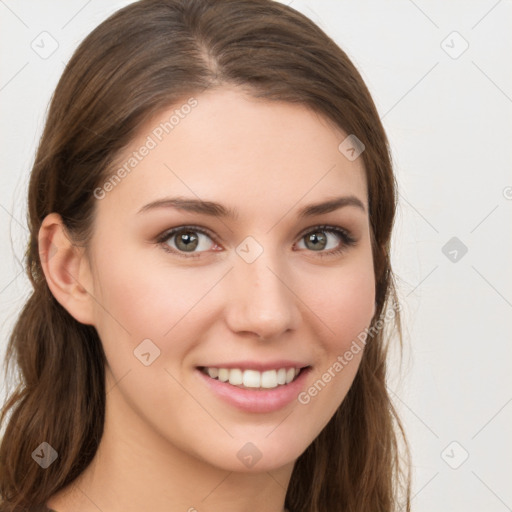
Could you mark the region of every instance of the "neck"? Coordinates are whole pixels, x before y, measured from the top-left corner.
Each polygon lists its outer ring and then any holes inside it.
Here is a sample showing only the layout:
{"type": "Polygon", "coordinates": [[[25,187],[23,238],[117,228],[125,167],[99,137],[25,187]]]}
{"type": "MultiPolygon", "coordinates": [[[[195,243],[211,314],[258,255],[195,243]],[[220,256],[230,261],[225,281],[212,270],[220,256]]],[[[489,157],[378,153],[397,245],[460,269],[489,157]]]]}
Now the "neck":
{"type": "Polygon", "coordinates": [[[216,467],[205,461],[189,447],[178,448],[155,431],[148,431],[148,426],[121,398],[115,387],[107,395],[107,403],[104,433],[93,461],[76,480],[48,501],[48,506],[60,512],[90,512],[92,503],[101,510],[112,512],[139,512],[146,509],[155,512],[196,512],[206,509],[210,512],[253,512],[256,501],[259,508],[269,512],[283,512],[286,493],[293,468],[293,463],[271,471],[252,472],[235,472],[216,467]]]}

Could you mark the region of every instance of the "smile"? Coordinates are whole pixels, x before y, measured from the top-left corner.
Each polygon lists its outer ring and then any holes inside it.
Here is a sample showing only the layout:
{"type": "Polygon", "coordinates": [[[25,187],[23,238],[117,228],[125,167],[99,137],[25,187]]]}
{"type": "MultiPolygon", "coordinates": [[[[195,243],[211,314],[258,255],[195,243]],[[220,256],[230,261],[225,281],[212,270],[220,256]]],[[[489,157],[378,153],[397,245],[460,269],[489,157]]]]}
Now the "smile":
{"type": "Polygon", "coordinates": [[[251,369],[216,367],[202,367],[196,367],[195,372],[207,389],[222,401],[240,410],[250,413],[269,413],[277,411],[295,402],[298,396],[307,386],[312,367],[306,366],[301,368],[293,367],[282,367],[274,369],[266,369],[262,371],[251,369]]]}
{"type": "Polygon", "coordinates": [[[213,379],[223,382],[229,382],[231,385],[242,388],[261,389],[272,389],[284,385],[290,384],[299,374],[302,368],[283,368],[261,371],[250,369],[230,368],[200,367],[201,371],[213,379]]]}

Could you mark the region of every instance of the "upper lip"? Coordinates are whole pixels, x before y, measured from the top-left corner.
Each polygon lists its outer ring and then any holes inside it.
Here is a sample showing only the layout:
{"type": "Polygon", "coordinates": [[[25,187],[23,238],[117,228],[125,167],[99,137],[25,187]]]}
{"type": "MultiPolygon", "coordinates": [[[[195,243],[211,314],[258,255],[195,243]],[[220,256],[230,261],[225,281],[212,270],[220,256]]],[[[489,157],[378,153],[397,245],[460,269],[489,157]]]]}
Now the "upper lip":
{"type": "Polygon", "coordinates": [[[306,363],[290,360],[279,360],[267,362],[246,361],[241,361],[217,363],[205,365],[200,365],[199,368],[217,368],[236,369],[234,368],[262,371],[284,368],[296,368],[300,369],[311,365],[306,363]]]}

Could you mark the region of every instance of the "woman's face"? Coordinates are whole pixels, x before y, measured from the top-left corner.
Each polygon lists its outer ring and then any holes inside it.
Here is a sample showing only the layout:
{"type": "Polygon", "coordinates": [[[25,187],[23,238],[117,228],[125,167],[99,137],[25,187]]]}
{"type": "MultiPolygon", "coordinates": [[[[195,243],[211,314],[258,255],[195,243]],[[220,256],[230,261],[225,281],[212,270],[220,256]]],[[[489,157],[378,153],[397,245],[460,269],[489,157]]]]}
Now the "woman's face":
{"type": "Polygon", "coordinates": [[[354,349],[354,340],[368,327],[374,313],[375,287],[370,237],[366,182],[362,158],[347,158],[337,147],[348,136],[303,106],[257,100],[229,87],[203,93],[158,115],[140,131],[139,136],[124,153],[108,182],[95,191],[97,211],[90,248],[88,291],[92,294],[93,322],[99,334],[107,357],[107,426],[118,429],[125,442],[144,444],[149,450],[174,447],[198,460],[231,471],[264,471],[293,462],[317,436],[343,401],[356,373],[363,351],[354,349]],[[355,198],[336,208],[310,207],[345,197],[355,198]],[[277,384],[297,370],[306,367],[291,384],[277,384]],[[249,386],[269,386],[266,390],[237,388],[240,379],[249,386]],[[216,380],[198,369],[208,367],[216,380]],[[115,172],[126,163],[125,172],[115,172]],[[167,233],[177,227],[181,232],[167,233]]]}

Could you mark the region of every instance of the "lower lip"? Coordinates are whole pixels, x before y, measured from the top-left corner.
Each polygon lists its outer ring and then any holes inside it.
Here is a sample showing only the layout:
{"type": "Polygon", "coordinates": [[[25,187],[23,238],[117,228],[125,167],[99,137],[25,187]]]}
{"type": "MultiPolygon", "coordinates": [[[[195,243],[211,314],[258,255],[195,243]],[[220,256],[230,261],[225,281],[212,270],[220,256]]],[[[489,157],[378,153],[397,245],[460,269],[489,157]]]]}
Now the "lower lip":
{"type": "Polygon", "coordinates": [[[215,393],[223,400],[229,404],[247,412],[260,413],[274,412],[284,407],[296,399],[299,394],[303,389],[307,376],[311,370],[310,366],[301,371],[295,380],[286,385],[281,385],[275,388],[266,390],[254,390],[237,387],[210,377],[197,368],[196,370],[207,385],[215,393]]]}

